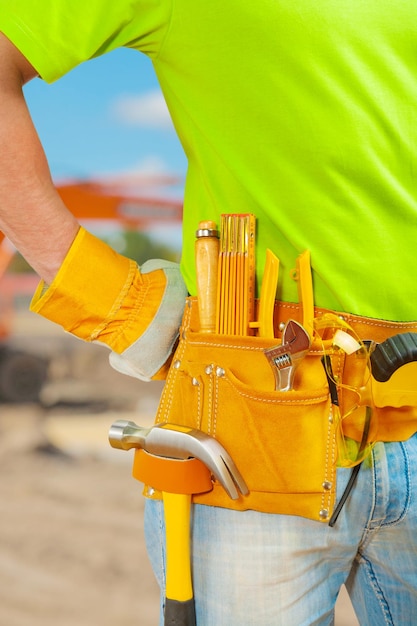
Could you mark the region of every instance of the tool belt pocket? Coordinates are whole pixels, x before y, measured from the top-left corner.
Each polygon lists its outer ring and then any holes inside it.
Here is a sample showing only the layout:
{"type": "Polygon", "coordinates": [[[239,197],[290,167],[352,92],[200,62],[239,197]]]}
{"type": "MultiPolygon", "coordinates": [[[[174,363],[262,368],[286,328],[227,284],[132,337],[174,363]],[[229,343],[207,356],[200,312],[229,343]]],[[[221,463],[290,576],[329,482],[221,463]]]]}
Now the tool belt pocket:
{"type": "Polygon", "coordinates": [[[178,348],[173,360],[157,415],[157,422],[168,422],[200,429],[217,439],[232,457],[248,485],[249,494],[234,502],[227,496],[221,486],[215,484],[213,491],[193,497],[197,502],[242,510],[251,509],[265,512],[295,514],[326,521],[334,503],[335,465],[336,455],[328,389],[321,361],[321,354],[310,351],[298,367],[293,389],[289,391],[276,391],[274,373],[263,351],[277,344],[277,340],[254,337],[241,337],[194,332],[185,319],[178,348]]]}

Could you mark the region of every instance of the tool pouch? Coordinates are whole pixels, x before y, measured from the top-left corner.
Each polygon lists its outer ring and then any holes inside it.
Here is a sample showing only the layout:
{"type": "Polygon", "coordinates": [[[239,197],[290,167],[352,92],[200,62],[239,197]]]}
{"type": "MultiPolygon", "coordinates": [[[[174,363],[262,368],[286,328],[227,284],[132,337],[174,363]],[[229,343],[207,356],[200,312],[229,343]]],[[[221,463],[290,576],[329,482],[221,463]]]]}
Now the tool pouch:
{"type": "Polygon", "coordinates": [[[255,337],[230,336],[199,332],[195,299],[190,298],[187,303],[179,345],[168,376],[157,415],[157,422],[169,422],[199,429],[216,438],[226,449],[244,476],[250,493],[236,501],[231,500],[220,485],[215,485],[211,492],[194,496],[196,502],[241,510],[252,509],[265,512],[295,514],[323,521],[327,520],[332,511],[335,494],[335,448],[333,426],[330,416],[330,403],[325,374],[321,362],[321,353],[313,348],[298,367],[293,390],[284,392],[275,391],[274,374],[263,350],[276,345],[278,340],[255,337]]]}
{"type": "MultiPolygon", "coordinates": [[[[293,390],[275,391],[274,374],[263,350],[279,344],[279,340],[248,336],[242,337],[199,332],[197,298],[188,298],[186,305],[178,346],[169,371],[155,421],[184,425],[201,430],[216,438],[226,449],[240,470],[249,488],[249,494],[234,501],[229,498],[222,487],[215,483],[212,491],[193,496],[194,502],[239,510],[251,509],[263,512],[297,515],[324,522],[328,521],[333,511],[335,500],[337,460],[336,427],[332,415],[328,383],[322,363],[323,345],[313,340],[310,350],[296,370],[293,390]]],[[[392,441],[405,440],[417,431],[417,407],[398,403],[394,390],[385,395],[384,400],[374,403],[374,419],[371,432],[374,441],[392,441]]],[[[417,331],[417,323],[386,322],[337,312],[353,328],[359,337],[380,342],[392,335],[409,330],[417,331]]],[[[302,314],[299,305],[280,302],[276,305],[274,325],[276,329],[290,318],[302,322],[302,314]]],[[[320,317],[325,311],[315,308],[315,315],[320,317]]]]}

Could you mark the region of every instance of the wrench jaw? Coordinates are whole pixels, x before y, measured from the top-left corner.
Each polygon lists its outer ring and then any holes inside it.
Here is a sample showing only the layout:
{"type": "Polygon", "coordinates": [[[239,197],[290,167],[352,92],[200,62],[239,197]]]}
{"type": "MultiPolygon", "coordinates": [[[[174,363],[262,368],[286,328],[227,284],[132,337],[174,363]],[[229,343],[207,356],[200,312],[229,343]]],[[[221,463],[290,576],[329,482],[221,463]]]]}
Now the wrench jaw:
{"type": "Polygon", "coordinates": [[[282,337],[282,343],[278,346],[264,350],[264,352],[273,370],[275,381],[275,389],[279,391],[289,391],[293,389],[293,383],[296,370],[300,363],[308,353],[311,343],[310,337],[307,331],[299,323],[294,320],[289,320],[285,326],[282,337]]]}
{"type": "Polygon", "coordinates": [[[288,359],[286,359],[286,364],[283,368],[281,359],[278,364],[277,362],[279,358],[274,360],[275,365],[274,372],[276,384],[276,389],[280,391],[289,391],[293,389],[293,384],[296,371],[299,364],[307,354],[307,350],[292,356],[288,355],[288,359]]]}
{"type": "Polygon", "coordinates": [[[239,493],[246,495],[249,491],[244,480],[230,456],[221,444],[212,437],[198,430],[172,424],[157,424],[149,428],[138,427],[134,422],[123,420],[118,420],[111,427],[109,433],[109,440],[111,445],[116,448],[126,450],[133,448],[140,448],[155,456],[181,460],[186,460],[190,458],[196,458],[202,461],[210,471],[215,479],[221,484],[230,498],[235,500],[239,498],[239,493]]]}

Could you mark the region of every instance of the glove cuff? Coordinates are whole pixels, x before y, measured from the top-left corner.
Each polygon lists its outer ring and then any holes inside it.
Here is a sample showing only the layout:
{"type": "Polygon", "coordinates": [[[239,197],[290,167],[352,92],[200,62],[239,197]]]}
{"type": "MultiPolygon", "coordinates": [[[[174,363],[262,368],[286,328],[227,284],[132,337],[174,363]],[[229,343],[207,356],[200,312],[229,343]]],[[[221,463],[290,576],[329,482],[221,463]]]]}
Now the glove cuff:
{"type": "Polygon", "coordinates": [[[140,275],[135,262],[115,252],[106,244],[81,227],[56,276],[51,284],[46,290],[44,281],[40,282],[30,305],[30,310],[60,325],[67,331],[86,341],[95,341],[116,315],[129,292],[136,273],[140,275]]]}
{"type": "Polygon", "coordinates": [[[38,287],[30,306],[31,310],[62,326],[65,330],[86,341],[97,341],[106,345],[112,350],[110,361],[114,368],[124,373],[146,380],[164,377],[164,372],[160,370],[169,357],[177,338],[187,292],[178,264],[157,260],[147,261],[140,270],[135,262],[117,253],[81,227],[55,279],[46,290],[43,281],[38,287]]]}

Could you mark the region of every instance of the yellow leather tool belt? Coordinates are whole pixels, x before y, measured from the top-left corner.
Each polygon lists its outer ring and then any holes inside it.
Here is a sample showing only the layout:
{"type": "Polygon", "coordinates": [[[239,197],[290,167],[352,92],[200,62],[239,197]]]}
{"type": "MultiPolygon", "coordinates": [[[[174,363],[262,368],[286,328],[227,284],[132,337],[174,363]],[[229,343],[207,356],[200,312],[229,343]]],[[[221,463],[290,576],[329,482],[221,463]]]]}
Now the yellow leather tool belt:
{"type": "MultiPolygon", "coordinates": [[[[323,353],[322,344],[313,340],[309,351],[297,369],[296,384],[291,391],[276,391],[273,372],[263,350],[278,344],[279,340],[250,336],[231,336],[199,332],[197,298],[189,298],[186,305],[178,348],[174,356],[155,421],[178,424],[200,429],[214,437],[227,449],[249,486],[249,494],[233,502],[218,484],[211,492],[194,496],[194,502],[241,510],[252,509],[264,512],[298,515],[325,522],[331,517],[335,502],[337,455],[335,424],[332,418],[329,388],[322,362],[323,353]]],[[[375,406],[377,432],[372,435],[379,441],[404,440],[417,431],[417,406],[375,406]]],[[[361,339],[380,342],[398,333],[417,330],[417,323],[395,323],[338,313],[354,330],[361,339]]],[[[299,305],[276,302],[273,326],[277,329],[290,318],[302,322],[302,313],[299,305]]],[[[318,319],[325,311],[315,308],[315,315],[318,319]]]]}

